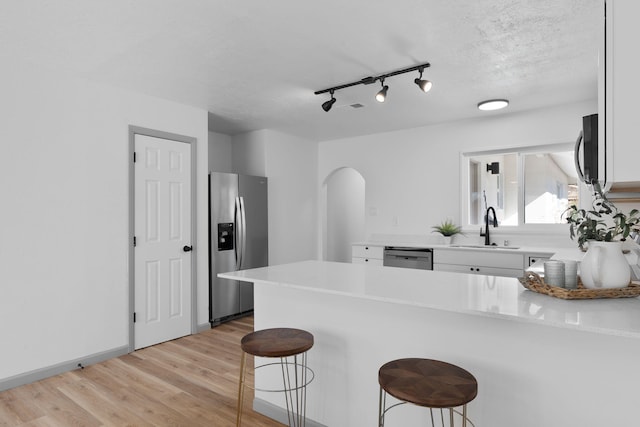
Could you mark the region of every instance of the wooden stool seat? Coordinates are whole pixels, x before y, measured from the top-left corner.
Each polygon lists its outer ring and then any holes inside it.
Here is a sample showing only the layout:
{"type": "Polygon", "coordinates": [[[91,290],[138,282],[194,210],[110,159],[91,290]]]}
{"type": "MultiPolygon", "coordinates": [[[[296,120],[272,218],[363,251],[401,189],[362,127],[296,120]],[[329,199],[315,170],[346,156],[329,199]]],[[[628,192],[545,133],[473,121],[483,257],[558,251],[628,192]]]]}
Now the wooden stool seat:
{"type": "Polygon", "coordinates": [[[241,347],[243,351],[254,356],[265,357],[286,357],[300,354],[309,350],[314,345],[314,339],[313,335],[306,331],[298,329],[288,328],[275,328],[257,331],[244,336],[241,341],[241,347]]]}
{"type": "Polygon", "coordinates": [[[398,399],[421,406],[436,408],[445,408],[461,406],[473,400],[477,394],[477,382],[474,376],[467,371],[457,366],[444,362],[430,359],[409,358],[391,361],[382,366],[379,371],[379,384],[386,392],[398,399]]]}
{"type": "Polygon", "coordinates": [[[386,412],[399,404],[387,408],[386,395],[390,395],[404,403],[411,403],[418,406],[430,408],[432,426],[435,426],[434,419],[434,409],[440,411],[441,423],[444,427],[443,410],[448,410],[450,427],[454,426],[454,414],[460,415],[462,420],[462,426],[466,426],[468,421],[473,426],[467,416],[467,404],[477,396],[478,382],[471,373],[455,365],[437,360],[417,358],[405,358],[391,361],[383,365],[379,370],[378,380],[380,387],[379,425],[383,427],[386,412]],[[462,407],[462,413],[453,408],[462,407]]]}

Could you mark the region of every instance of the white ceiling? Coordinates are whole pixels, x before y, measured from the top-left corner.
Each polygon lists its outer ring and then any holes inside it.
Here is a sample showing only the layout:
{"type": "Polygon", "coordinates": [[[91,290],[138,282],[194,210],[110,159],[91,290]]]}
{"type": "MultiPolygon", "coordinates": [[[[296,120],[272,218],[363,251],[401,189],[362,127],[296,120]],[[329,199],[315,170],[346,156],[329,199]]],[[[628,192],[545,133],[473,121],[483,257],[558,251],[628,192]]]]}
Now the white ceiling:
{"type": "Polygon", "coordinates": [[[0,57],[5,66],[12,60],[26,61],[43,68],[63,72],[209,110],[209,129],[229,134],[267,128],[318,140],[323,140],[388,131],[489,114],[501,114],[558,104],[597,98],[597,55],[602,0],[349,0],[302,1],[298,0],[26,0],[3,2],[0,15],[0,57]],[[329,95],[314,96],[314,91],[413,66],[425,62],[432,64],[423,76],[435,82],[431,93],[421,94],[413,82],[418,72],[388,78],[388,101],[381,105],[373,100],[379,85],[353,87],[336,92],[337,102],[328,114],[320,108],[329,95]],[[500,113],[478,112],[475,104],[487,98],[509,98],[511,106],[500,113]],[[362,103],[365,108],[353,109],[352,103],[362,103]]]}

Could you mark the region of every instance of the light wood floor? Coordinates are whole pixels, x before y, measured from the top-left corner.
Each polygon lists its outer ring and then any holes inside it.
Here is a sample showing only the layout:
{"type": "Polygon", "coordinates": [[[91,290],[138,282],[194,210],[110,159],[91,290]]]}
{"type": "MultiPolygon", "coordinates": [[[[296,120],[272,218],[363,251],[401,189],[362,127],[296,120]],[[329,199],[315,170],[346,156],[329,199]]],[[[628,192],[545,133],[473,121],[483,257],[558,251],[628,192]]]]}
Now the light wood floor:
{"type": "MultiPolygon", "coordinates": [[[[253,317],[244,317],[198,334],[143,349],[127,355],[0,393],[0,426],[65,426],[192,426],[223,427],[235,425],[237,389],[241,350],[239,344],[242,337],[253,330],[253,317]]],[[[243,426],[262,427],[282,426],[283,425],[252,411],[253,391],[247,388],[245,395],[243,426]]],[[[248,380],[253,381],[253,370],[248,369],[248,380]]]]}

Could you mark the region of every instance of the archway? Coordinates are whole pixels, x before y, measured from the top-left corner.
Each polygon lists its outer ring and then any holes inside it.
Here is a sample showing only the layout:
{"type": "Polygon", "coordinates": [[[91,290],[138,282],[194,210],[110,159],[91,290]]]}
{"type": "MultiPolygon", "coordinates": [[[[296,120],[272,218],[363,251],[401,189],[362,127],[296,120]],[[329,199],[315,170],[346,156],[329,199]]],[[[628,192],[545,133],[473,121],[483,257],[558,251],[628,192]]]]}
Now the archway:
{"type": "Polygon", "coordinates": [[[351,262],[351,246],[353,242],[365,240],[365,181],[362,175],[353,168],[344,167],[335,170],[328,175],[323,184],[324,196],[323,249],[323,259],[328,261],[351,262]]]}

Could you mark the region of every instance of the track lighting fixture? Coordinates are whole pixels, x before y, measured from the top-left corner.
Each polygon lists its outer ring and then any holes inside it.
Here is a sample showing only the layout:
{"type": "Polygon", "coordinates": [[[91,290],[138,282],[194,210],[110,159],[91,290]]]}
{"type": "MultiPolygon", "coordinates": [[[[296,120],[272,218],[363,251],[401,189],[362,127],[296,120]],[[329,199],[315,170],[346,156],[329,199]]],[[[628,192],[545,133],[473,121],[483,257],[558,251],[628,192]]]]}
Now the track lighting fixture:
{"type": "Polygon", "coordinates": [[[366,77],[358,81],[337,86],[314,92],[315,95],[319,95],[325,93],[330,93],[332,98],[328,101],[325,101],[322,105],[323,110],[327,112],[330,110],[335,102],[334,93],[335,91],[349,87],[362,84],[367,85],[380,81],[382,88],[376,95],[376,100],[379,102],[384,102],[388,91],[388,86],[384,84],[385,79],[389,77],[414,71],[419,71],[420,77],[415,79],[414,81],[424,92],[428,92],[432,87],[432,83],[428,80],[422,80],[423,69],[431,67],[429,63],[422,64],[376,76],[366,77]]]}
{"type": "Polygon", "coordinates": [[[422,76],[424,69],[422,68],[418,69],[418,70],[420,74],[419,77],[414,80],[414,81],[419,88],[425,93],[430,91],[432,87],[432,82],[428,80],[424,79],[423,81],[422,76]]]}
{"type": "Polygon", "coordinates": [[[386,99],[386,95],[388,90],[388,86],[384,84],[384,78],[380,79],[382,89],[376,94],[375,98],[378,102],[383,103],[386,99]]]}
{"type": "Polygon", "coordinates": [[[331,95],[331,99],[327,101],[322,104],[322,107],[325,112],[328,112],[332,107],[336,100],[333,95],[334,95],[334,90],[331,90],[330,93],[331,95]]]}

